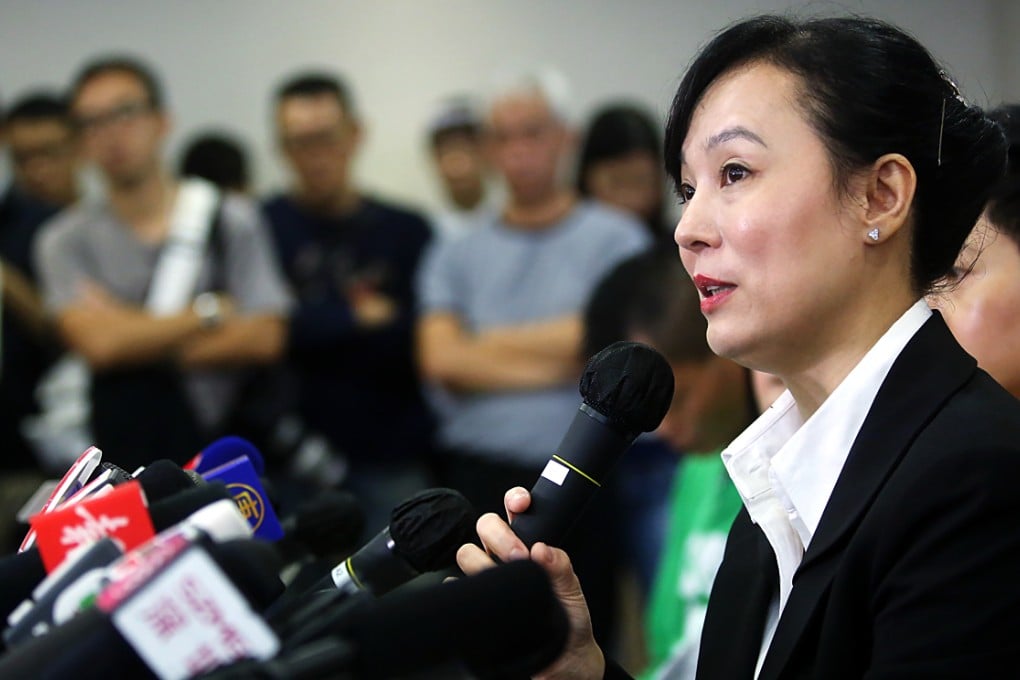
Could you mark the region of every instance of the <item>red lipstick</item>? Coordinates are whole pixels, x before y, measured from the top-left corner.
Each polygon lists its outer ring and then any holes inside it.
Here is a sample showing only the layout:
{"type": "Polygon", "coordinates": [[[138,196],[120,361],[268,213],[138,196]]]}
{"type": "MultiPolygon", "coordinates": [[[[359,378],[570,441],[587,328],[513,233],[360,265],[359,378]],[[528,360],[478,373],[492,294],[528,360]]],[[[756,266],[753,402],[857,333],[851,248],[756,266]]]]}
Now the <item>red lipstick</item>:
{"type": "Polygon", "coordinates": [[[698,274],[694,276],[693,280],[702,297],[700,306],[703,313],[708,314],[716,309],[727,300],[737,287],[735,284],[715,279],[698,274]]]}

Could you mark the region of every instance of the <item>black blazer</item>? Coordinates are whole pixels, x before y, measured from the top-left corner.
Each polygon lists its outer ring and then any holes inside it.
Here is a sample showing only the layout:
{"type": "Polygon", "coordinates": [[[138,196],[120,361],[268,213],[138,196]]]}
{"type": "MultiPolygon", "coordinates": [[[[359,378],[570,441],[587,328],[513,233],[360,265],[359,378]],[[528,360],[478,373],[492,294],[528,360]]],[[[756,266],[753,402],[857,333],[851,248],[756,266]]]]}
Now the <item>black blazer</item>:
{"type": "MultiPolygon", "coordinates": [[[[799,678],[1020,678],[1020,405],[960,348],[937,312],[904,348],[885,380],[856,439],[793,582],[793,588],[761,670],[760,680],[799,678]]],[[[763,535],[742,510],[731,529],[723,561],[712,590],[702,638],[698,680],[751,679],[760,650],[767,604],[778,589],[774,555],[763,535]]]]}

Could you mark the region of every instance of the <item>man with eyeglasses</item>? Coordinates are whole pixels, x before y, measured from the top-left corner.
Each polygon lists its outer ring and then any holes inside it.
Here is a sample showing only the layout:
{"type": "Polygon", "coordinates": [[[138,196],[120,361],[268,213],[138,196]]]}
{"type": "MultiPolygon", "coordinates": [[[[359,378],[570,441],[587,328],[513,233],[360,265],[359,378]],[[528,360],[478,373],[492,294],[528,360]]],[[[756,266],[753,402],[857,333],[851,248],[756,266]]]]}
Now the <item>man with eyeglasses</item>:
{"type": "Polygon", "coordinates": [[[74,130],[71,122],[67,105],[63,98],[49,93],[39,92],[24,97],[13,104],[7,113],[5,124],[7,140],[15,181],[21,190],[33,198],[58,208],[65,208],[79,199],[78,175],[79,161],[74,130]]]}
{"type": "Polygon", "coordinates": [[[412,332],[415,309],[412,280],[431,229],[422,217],[362,192],[353,182],[352,165],[362,138],[362,128],[350,93],[337,77],[319,73],[299,73],[283,83],[274,96],[275,131],[280,149],[293,175],[293,187],[265,204],[284,269],[300,301],[289,322],[289,359],[300,384],[301,410],[308,424],[324,434],[334,448],[344,453],[350,462],[349,487],[358,494],[367,515],[366,526],[385,526],[392,507],[428,482],[424,463],[430,447],[432,421],[421,394],[412,359],[412,332]]]}
{"type": "Polygon", "coordinates": [[[162,150],[171,125],[157,79],[147,67],[132,58],[114,57],[93,62],[82,69],[71,85],[69,101],[84,157],[96,166],[105,181],[105,200],[79,204],[43,227],[36,251],[46,302],[68,347],[87,361],[91,374],[91,427],[96,442],[113,461],[125,467],[163,457],[184,461],[224,430],[241,388],[245,369],[274,362],[282,354],[288,294],[271,251],[271,244],[256,206],[236,196],[205,193],[213,207],[190,221],[209,228],[182,232],[184,198],[196,193],[165,170],[162,150]],[[151,286],[173,286],[157,270],[175,260],[166,255],[170,238],[177,249],[187,233],[195,240],[188,287],[172,293],[177,304],[156,304],[149,295],[151,286]]]}
{"type": "MultiPolygon", "coordinates": [[[[22,99],[9,109],[6,116],[0,114],[0,148],[7,142],[13,173],[12,181],[0,193],[0,518],[11,518],[37,487],[42,479],[32,446],[23,433],[23,425],[26,419],[35,415],[38,409],[35,396],[36,385],[56,355],[57,349],[51,323],[36,289],[36,273],[31,254],[41,225],[56,212],[57,206],[39,201],[34,195],[34,184],[22,171],[31,164],[28,175],[34,177],[40,162],[26,162],[26,146],[49,146],[44,138],[56,136],[69,145],[71,141],[47,124],[43,131],[26,122],[26,117],[35,121],[38,110],[30,99],[22,99]]],[[[13,521],[0,521],[0,549],[16,547],[13,521]]],[[[48,166],[42,174],[50,175],[48,166]]]]}

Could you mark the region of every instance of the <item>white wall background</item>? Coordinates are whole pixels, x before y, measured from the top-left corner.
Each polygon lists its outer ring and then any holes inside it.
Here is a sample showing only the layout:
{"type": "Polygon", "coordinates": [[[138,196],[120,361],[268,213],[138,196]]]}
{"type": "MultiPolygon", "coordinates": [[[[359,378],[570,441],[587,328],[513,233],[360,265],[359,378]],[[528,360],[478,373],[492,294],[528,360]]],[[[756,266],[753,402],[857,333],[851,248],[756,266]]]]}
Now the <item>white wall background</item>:
{"type": "Polygon", "coordinates": [[[125,51],[145,57],[161,74],[176,124],[169,151],[174,158],[183,138],[200,128],[215,126],[235,131],[251,145],[257,186],[263,191],[283,185],[287,180],[272,146],[269,95],[280,79],[303,67],[325,67],[346,76],[367,124],[367,138],[357,166],[361,184],[379,193],[424,207],[434,207],[440,201],[427,160],[422,129],[438,99],[455,93],[484,91],[498,71],[542,63],[557,65],[572,82],[576,112],[582,121],[594,106],[619,96],[637,100],[663,116],[684,67],[700,44],[730,21],[757,11],[856,12],[886,17],[911,31],[951,68],[966,94],[982,105],[1020,96],[1018,30],[1020,26],[1020,4],[1010,0],[867,0],[819,3],[739,0],[291,0],[0,0],[0,94],[6,102],[37,86],[63,88],[83,60],[104,52],[125,51]]]}

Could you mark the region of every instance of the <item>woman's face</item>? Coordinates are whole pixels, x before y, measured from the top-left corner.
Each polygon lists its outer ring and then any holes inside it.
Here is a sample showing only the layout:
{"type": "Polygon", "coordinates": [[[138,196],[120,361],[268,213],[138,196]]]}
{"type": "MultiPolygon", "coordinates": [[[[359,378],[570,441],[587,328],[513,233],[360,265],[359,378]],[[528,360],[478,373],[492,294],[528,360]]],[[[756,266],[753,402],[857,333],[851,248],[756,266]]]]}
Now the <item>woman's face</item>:
{"type": "Polygon", "coordinates": [[[979,365],[1016,396],[1020,396],[1020,245],[1004,233],[999,231],[983,216],[972,231],[958,262],[958,271],[963,272],[973,263],[972,271],[963,275],[956,287],[946,294],[932,298],[931,303],[940,309],[955,336],[964,348],[978,360],[979,365]]]}
{"type": "Polygon", "coordinates": [[[642,221],[654,220],[661,208],[663,192],[663,180],[660,161],[656,155],[645,151],[635,151],[623,156],[599,161],[591,165],[587,172],[586,184],[595,198],[632,214],[642,221]]]}
{"type": "Polygon", "coordinates": [[[856,330],[850,310],[862,303],[855,299],[864,284],[862,233],[858,226],[851,228],[843,202],[835,190],[827,149],[795,102],[802,99],[795,76],[769,64],[755,64],[723,74],[704,94],[693,115],[682,151],[680,197],[685,203],[675,234],[683,264],[700,291],[702,312],[708,319],[708,341],[714,352],[748,366],[781,374],[814,365],[825,351],[856,330]]]}

